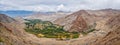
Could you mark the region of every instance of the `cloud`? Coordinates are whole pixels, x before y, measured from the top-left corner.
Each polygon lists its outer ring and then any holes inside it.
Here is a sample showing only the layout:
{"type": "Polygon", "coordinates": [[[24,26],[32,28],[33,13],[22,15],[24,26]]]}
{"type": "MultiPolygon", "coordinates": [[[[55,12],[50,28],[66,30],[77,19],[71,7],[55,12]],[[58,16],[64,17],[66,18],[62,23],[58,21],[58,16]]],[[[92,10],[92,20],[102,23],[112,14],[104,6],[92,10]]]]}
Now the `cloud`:
{"type": "Polygon", "coordinates": [[[65,6],[62,4],[61,4],[57,6],[57,10],[61,10],[65,9],[65,6]]]}
{"type": "Polygon", "coordinates": [[[67,11],[76,11],[82,9],[102,9],[107,8],[120,9],[120,0],[0,0],[0,10],[22,10],[37,11],[56,11],[60,10],[67,11]]]}

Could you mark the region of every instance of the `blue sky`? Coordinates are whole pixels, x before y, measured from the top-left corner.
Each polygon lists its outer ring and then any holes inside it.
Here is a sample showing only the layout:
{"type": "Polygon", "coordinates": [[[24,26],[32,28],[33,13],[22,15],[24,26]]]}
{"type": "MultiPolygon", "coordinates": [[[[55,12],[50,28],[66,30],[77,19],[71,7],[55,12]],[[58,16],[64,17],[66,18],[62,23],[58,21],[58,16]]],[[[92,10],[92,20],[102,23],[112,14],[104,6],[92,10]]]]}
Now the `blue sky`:
{"type": "Polygon", "coordinates": [[[20,10],[35,11],[60,11],[58,10],[67,11],[77,11],[83,9],[103,9],[107,8],[120,9],[120,0],[0,0],[0,10],[5,10],[3,11],[10,10],[20,10]]]}

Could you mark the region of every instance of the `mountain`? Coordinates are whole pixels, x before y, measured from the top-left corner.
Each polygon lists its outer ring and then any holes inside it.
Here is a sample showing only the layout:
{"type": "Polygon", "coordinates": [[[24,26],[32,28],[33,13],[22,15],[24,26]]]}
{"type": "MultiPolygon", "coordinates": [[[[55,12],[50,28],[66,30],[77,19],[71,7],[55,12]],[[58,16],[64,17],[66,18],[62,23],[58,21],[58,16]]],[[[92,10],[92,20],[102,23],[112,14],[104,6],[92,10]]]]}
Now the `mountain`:
{"type": "Polygon", "coordinates": [[[120,35],[119,37],[120,33],[119,34],[120,30],[120,22],[119,24],[120,20],[120,14],[115,16],[114,16],[109,19],[106,23],[105,25],[109,28],[108,30],[110,31],[103,37],[99,39],[94,43],[92,44],[99,45],[119,45],[120,43],[120,35]]]}
{"type": "Polygon", "coordinates": [[[6,11],[0,11],[0,14],[5,14],[11,16],[11,17],[22,16],[30,15],[34,13],[34,11],[30,11],[18,10],[10,10],[6,11]]]}
{"type": "Polygon", "coordinates": [[[7,16],[4,14],[0,14],[0,22],[7,23],[9,23],[14,21],[16,20],[12,18],[8,16],[7,16]]]}
{"type": "Polygon", "coordinates": [[[66,16],[66,15],[70,13],[57,12],[53,12],[55,13],[51,12],[52,13],[49,12],[43,13],[39,12],[25,17],[23,18],[27,19],[39,19],[45,21],[51,21],[52,22],[58,18],[66,16]]]}
{"type": "Polygon", "coordinates": [[[76,13],[73,13],[69,15],[58,19],[54,21],[54,23],[60,25],[64,26],[64,28],[66,31],[75,32],[79,32],[86,29],[87,25],[85,21],[82,17],[81,15],[80,17],[80,15],[76,13]]]}
{"type": "Polygon", "coordinates": [[[64,29],[68,31],[74,30],[73,26],[74,27],[75,27],[75,30],[76,28],[78,33],[80,31],[78,30],[82,30],[82,32],[84,28],[85,30],[89,28],[94,28],[96,26],[96,22],[99,22],[97,21],[108,19],[113,16],[120,14],[119,12],[120,12],[119,10],[109,9],[103,9],[101,10],[81,10],[73,13],[69,15],[58,19],[54,21],[54,23],[60,25],[64,26],[64,29]],[[79,16],[79,20],[78,18],[79,16]],[[74,26],[74,25],[75,25],[76,26],[74,26]],[[81,26],[80,27],[80,25],[81,25],[81,26]],[[80,28],[81,28],[82,29],[80,29],[80,28]]]}
{"type": "MultiPolygon", "coordinates": [[[[23,17],[31,15],[38,14],[46,15],[47,13],[47,15],[50,14],[48,15],[56,13],[55,11],[47,11],[49,12],[45,11],[47,12],[39,11],[32,11],[20,10],[8,10],[6,11],[0,11],[0,14],[5,14],[11,17],[23,16],[21,17],[23,17]]],[[[69,13],[71,12],[62,11],[58,11],[56,12],[63,13],[69,13]]]]}
{"type": "Polygon", "coordinates": [[[34,44],[34,45],[40,45],[40,43],[36,42],[37,40],[40,40],[38,38],[36,39],[36,36],[29,34],[24,31],[24,24],[23,23],[20,23],[18,21],[14,21],[14,19],[10,17],[8,18],[8,17],[7,18],[5,14],[0,15],[0,19],[2,19],[2,21],[0,20],[0,45],[33,45],[34,44]],[[1,18],[4,17],[4,19],[1,18]],[[33,39],[34,41],[32,41],[33,39]],[[5,16],[5,17],[4,16],[5,16]],[[10,22],[9,22],[10,21],[10,22]]]}
{"type": "Polygon", "coordinates": [[[120,35],[119,37],[120,33],[119,34],[120,30],[120,22],[119,24],[120,20],[120,14],[116,15],[112,17],[110,17],[110,18],[106,20],[102,20],[98,23],[97,23],[96,27],[100,27],[95,29],[97,30],[95,31],[90,33],[84,37],[84,36],[80,38],[75,40],[71,40],[71,44],[69,45],[79,45],[77,44],[82,45],[119,45],[120,43],[120,35]],[[99,26],[100,25],[102,26],[99,26]]]}

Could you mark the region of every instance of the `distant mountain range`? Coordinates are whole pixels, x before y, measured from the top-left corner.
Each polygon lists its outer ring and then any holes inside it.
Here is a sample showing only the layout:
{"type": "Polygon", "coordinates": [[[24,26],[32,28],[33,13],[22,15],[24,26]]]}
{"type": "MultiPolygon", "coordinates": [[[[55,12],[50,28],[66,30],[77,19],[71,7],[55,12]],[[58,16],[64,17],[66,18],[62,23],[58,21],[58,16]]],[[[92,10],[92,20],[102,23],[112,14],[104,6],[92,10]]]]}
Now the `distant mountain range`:
{"type": "Polygon", "coordinates": [[[0,14],[5,14],[12,17],[21,16],[29,15],[30,14],[35,13],[33,11],[29,11],[19,10],[11,10],[7,11],[0,11],[0,14]]]}
{"type": "MultiPolygon", "coordinates": [[[[42,12],[38,11],[40,12],[33,11],[29,11],[21,10],[10,10],[6,11],[0,11],[0,14],[5,14],[12,17],[21,16],[25,16],[34,14],[38,13],[36,14],[52,14],[57,12],[52,11],[44,12],[40,11],[42,12]]],[[[60,11],[56,11],[59,12],[69,13],[70,12],[60,11]]]]}

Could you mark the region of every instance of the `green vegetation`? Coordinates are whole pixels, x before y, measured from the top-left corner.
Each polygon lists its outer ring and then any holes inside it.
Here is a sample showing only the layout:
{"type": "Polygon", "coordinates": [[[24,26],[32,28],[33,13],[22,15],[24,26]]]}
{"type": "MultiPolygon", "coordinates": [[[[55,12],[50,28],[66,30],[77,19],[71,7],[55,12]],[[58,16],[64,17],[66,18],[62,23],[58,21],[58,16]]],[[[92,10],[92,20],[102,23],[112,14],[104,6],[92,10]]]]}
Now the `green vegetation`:
{"type": "Polygon", "coordinates": [[[95,31],[95,29],[90,29],[90,30],[86,32],[89,33],[95,31]]]}
{"type": "Polygon", "coordinates": [[[70,32],[64,31],[63,26],[55,25],[57,24],[52,24],[51,22],[47,21],[43,21],[36,19],[30,19],[32,20],[24,19],[27,21],[25,22],[26,26],[25,31],[36,35],[38,37],[52,38],[55,38],[63,40],[65,39],[69,39],[78,38],[79,37],[79,33],[75,32],[70,32]]]}
{"type": "Polygon", "coordinates": [[[90,29],[87,31],[80,32],[84,35],[86,35],[91,32],[95,31],[95,29],[90,29]]]}
{"type": "Polygon", "coordinates": [[[0,42],[4,42],[4,39],[0,37],[0,42]]]}

